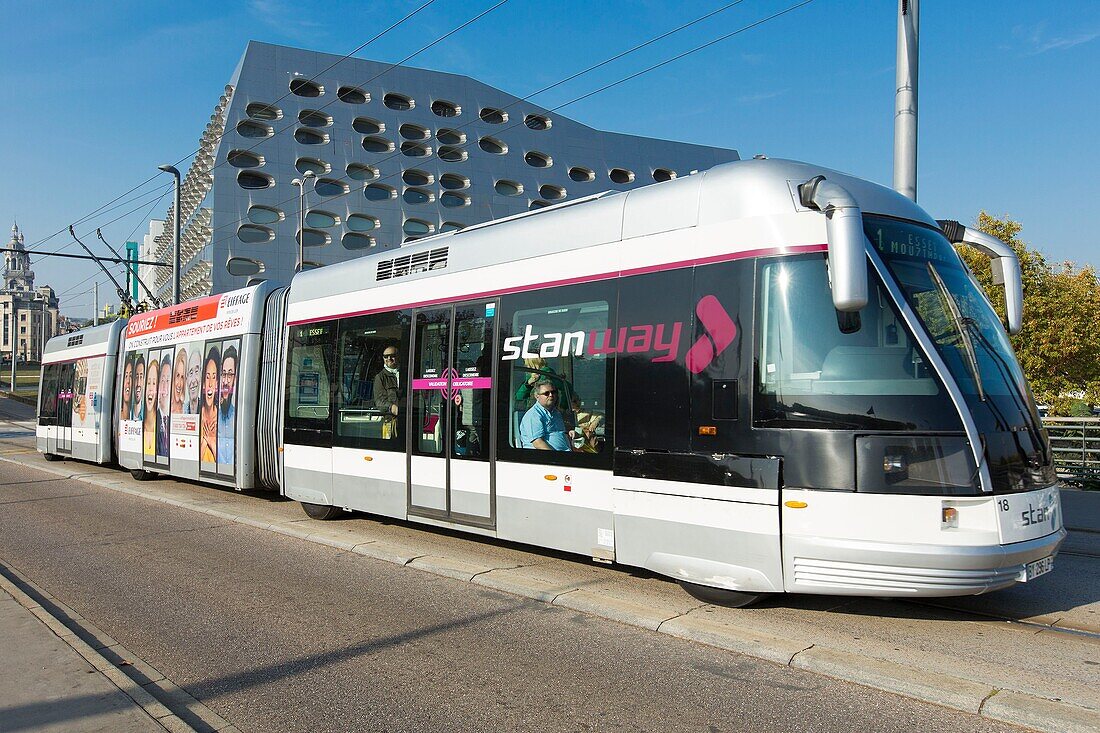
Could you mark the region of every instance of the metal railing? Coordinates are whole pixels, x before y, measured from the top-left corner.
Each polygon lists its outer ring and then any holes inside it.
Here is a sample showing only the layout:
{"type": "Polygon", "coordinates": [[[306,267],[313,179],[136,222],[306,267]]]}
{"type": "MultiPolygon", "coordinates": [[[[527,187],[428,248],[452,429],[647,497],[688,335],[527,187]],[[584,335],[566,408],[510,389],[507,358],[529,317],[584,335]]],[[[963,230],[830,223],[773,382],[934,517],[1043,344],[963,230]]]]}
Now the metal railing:
{"type": "Polygon", "coordinates": [[[1100,483],[1100,418],[1045,417],[1042,422],[1050,437],[1055,467],[1060,478],[1081,482],[1100,483]]]}

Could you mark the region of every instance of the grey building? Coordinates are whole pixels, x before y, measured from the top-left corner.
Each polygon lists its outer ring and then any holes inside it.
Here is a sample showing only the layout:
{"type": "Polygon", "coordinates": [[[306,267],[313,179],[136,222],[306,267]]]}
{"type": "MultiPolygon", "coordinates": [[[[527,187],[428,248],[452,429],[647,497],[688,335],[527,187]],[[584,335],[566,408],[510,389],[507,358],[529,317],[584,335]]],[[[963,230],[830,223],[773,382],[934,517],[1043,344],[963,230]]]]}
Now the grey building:
{"type": "MultiPolygon", "coordinates": [[[[304,190],[304,267],[317,267],[400,246],[416,238],[579,198],[610,189],[630,189],[738,159],[737,151],[599,131],[465,76],[354,59],[252,41],[212,113],[181,189],[182,292],[186,299],[244,286],[253,277],[288,283],[298,260],[299,179],[304,190]]],[[[152,234],[154,256],[167,262],[171,257],[172,209],[161,232],[152,234]]],[[[153,287],[160,295],[171,295],[171,270],[157,267],[153,287]]]]}

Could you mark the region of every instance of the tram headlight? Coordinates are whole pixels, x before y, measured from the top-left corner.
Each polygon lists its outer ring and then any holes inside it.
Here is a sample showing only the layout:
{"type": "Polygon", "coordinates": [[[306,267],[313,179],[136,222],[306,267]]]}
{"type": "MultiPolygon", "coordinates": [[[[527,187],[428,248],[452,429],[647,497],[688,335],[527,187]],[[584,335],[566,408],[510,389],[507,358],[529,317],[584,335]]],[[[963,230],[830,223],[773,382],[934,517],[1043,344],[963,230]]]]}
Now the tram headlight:
{"type": "Polygon", "coordinates": [[[856,491],[870,493],[967,495],[976,493],[976,472],[970,445],[963,436],[927,436],[875,435],[856,437],[856,491]]]}

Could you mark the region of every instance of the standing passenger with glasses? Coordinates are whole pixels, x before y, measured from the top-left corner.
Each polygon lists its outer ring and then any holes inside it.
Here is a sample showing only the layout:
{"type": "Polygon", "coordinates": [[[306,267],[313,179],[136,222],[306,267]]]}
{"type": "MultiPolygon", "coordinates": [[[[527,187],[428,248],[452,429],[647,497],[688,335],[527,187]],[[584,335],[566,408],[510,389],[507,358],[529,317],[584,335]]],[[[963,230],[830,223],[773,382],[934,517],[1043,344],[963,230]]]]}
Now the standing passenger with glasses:
{"type": "Polygon", "coordinates": [[[383,350],[382,359],[382,370],[375,376],[373,384],[373,396],[375,408],[384,412],[386,416],[383,437],[396,439],[400,424],[398,419],[403,392],[399,370],[399,351],[397,343],[388,343],[383,350]]]}
{"type": "Polygon", "coordinates": [[[522,419],[519,430],[522,447],[543,450],[572,451],[572,431],[567,432],[563,416],[558,408],[559,390],[550,380],[542,379],[535,384],[532,391],[537,401],[526,413],[522,419]]]}

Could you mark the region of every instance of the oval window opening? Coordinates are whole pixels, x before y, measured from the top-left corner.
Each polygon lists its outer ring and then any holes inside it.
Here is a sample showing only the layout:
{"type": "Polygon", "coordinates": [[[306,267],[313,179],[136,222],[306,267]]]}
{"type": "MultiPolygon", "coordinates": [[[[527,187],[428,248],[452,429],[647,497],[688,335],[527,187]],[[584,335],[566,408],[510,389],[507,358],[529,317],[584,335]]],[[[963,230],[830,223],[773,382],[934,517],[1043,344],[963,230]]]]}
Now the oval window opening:
{"type": "Polygon", "coordinates": [[[625,185],[633,182],[635,178],[635,174],[630,170],[622,168],[614,168],[609,171],[609,176],[610,180],[617,184],[625,185]]]}
{"type": "Polygon", "coordinates": [[[346,221],[346,225],[349,230],[356,232],[367,232],[378,228],[380,224],[377,218],[361,214],[351,214],[346,221]]]}
{"type": "Polygon", "coordinates": [[[433,225],[426,221],[418,219],[408,219],[404,222],[403,231],[406,235],[415,236],[422,236],[430,234],[434,229],[433,225]]]}
{"type": "Polygon", "coordinates": [[[403,172],[402,179],[405,183],[411,186],[426,186],[434,183],[434,176],[428,172],[416,169],[410,169],[403,172]]]}
{"type": "Polygon", "coordinates": [[[239,227],[237,231],[237,236],[240,241],[249,244],[259,244],[266,243],[274,239],[274,231],[267,227],[251,224],[246,224],[239,227]]]}
{"type": "Polygon", "coordinates": [[[461,223],[452,221],[447,221],[441,225],[439,230],[441,233],[446,232],[459,231],[465,228],[465,225],[461,223]]]}
{"type": "Polygon", "coordinates": [[[322,145],[328,142],[327,134],[319,133],[314,130],[306,128],[300,128],[295,131],[294,137],[297,142],[304,145],[322,145]]]}
{"type": "Polygon", "coordinates": [[[248,138],[267,138],[274,134],[273,130],[270,126],[250,120],[243,120],[237,124],[236,129],[237,133],[243,137],[248,138]]]}
{"type": "Polygon", "coordinates": [[[547,116],[536,114],[528,114],[524,120],[524,124],[530,129],[538,131],[551,129],[552,125],[552,121],[547,116]]]}
{"type": "Polygon", "coordinates": [[[492,137],[487,136],[479,139],[479,147],[484,151],[492,154],[503,155],[507,153],[508,147],[504,142],[492,137]]]}
{"type": "Polygon", "coordinates": [[[440,204],[445,207],[452,208],[457,208],[466,206],[470,204],[470,199],[466,195],[450,191],[442,193],[440,200],[440,204]]]}
{"type": "Polygon", "coordinates": [[[254,153],[243,150],[231,150],[227,155],[227,160],[230,165],[239,168],[245,168],[258,167],[263,165],[264,161],[262,157],[254,153]]]}
{"type": "Polygon", "coordinates": [[[565,188],[558,186],[549,184],[545,184],[539,187],[539,193],[542,198],[549,200],[559,200],[565,198],[567,193],[565,188]]]}
{"type": "Polygon", "coordinates": [[[438,130],[436,137],[441,144],[448,145],[460,145],[465,143],[467,138],[464,132],[452,129],[443,128],[438,130]]]}
{"type": "Polygon", "coordinates": [[[428,139],[431,135],[431,131],[424,127],[410,123],[404,123],[399,128],[399,134],[404,138],[410,140],[423,140],[428,139]]]}
{"type": "Polygon", "coordinates": [[[322,196],[333,196],[345,194],[349,191],[347,184],[339,180],[327,178],[322,178],[317,180],[314,187],[317,193],[322,196]]]}
{"type": "Polygon", "coordinates": [[[305,217],[305,223],[307,227],[322,229],[336,226],[339,222],[339,216],[326,211],[316,210],[312,210],[307,213],[305,217]]]}
{"type": "Polygon", "coordinates": [[[294,94],[300,97],[319,97],[324,94],[324,87],[308,79],[290,79],[290,91],[294,94]]]}
{"type": "Polygon", "coordinates": [[[250,258],[240,257],[231,257],[226,264],[226,268],[229,274],[234,276],[249,277],[262,273],[265,268],[263,263],[250,258]]]}
{"type": "Polygon", "coordinates": [[[657,168],[653,170],[653,179],[657,182],[663,182],[675,179],[677,177],[677,173],[673,170],[665,168],[657,168]]]}
{"type": "Polygon", "coordinates": [[[349,104],[364,104],[370,101],[370,95],[360,88],[351,86],[341,86],[336,93],[339,100],[349,104]]]}
{"type": "Polygon", "coordinates": [[[302,247],[317,247],[326,245],[332,240],[329,234],[320,230],[307,228],[302,231],[302,247]]]}
{"type": "Polygon", "coordinates": [[[346,173],[351,179],[359,181],[372,181],[379,177],[379,171],[374,167],[362,164],[355,163],[347,164],[346,173]]]}
{"type": "Polygon", "coordinates": [[[535,199],[530,202],[529,207],[530,210],[533,210],[547,207],[552,205],[551,202],[543,200],[535,199]]]}
{"type": "Polygon", "coordinates": [[[408,142],[404,142],[401,146],[401,153],[406,156],[411,157],[427,157],[431,155],[432,151],[431,147],[422,143],[408,142]]]}
{"type": "Polygon", "coordinates": [[[250,171],[243,171],[238,174],[237,180],[240,187],[249,190],[257,190],[266,189],[274,185],[274,179],[264,174],[250,171]]]}
{"type": "Polygon", "coordinates": [[[552,158],[547,154],[536,151],[530,151],[525,154],[524,161],[530,166],[540,168],[550,167],[552,164],[552,158]]]}
{"type": "Polygon", "coordinates": [[[505,111],[495,108],[487,107],[481,109],[479,116],[482,121],[491,124],[502,124],[508,122],[508,116],[505,111]]]}
{"type": "Polygon", "coordinates": [[[252,205],[248,210],[248,220],[255,224],[269,224],[279,222],[284,218],[284,214],[279,210],[274,208],[256,205],[252,205]]]}
{"type": "Polygon", "coordinates": [[[332,125],[332,118],[328,115],[322,112],[314,110],[303,110],[299,113],[298,118],[300,123],[310,127],[326,127],[332,125]]]}
{"type": "Polygon", "coordinates": [[[570,179],[576,182],[592,182],[595,178],[595,174],[593,170],[578,166],[574,166],[569,169],[569,175],[570,179]]]}
{"type": "Polygon", "coordinates": [[[368,136],[363,139],[362,146],[366,152],[375,153],[388,153],[394,151],[394,144],[390,141],[384,138],[372,136],[368,136]]]}
{"type": "Polygon", "coordinates": [[[415,105],[414,100],[410,97],[400,94],[391,92],[384,95],[383,102],[386,107],[398,111],[407,111],[413,109],[415,105]]]}
{"type": "Polygon", "coordinates": [[[290,81],[289,87],[291,92],[297,96],[314,98],[322,95],[324,91],[324,87],[310,80],[298,78],[290,81]]]}
{"type": "Polygon", "coordinates": [[[450,118],[459,116],[461,113],[461,107],[448,101],[441,100],[437,100],[432,103],[431,108],[433,113],[440,117],[450,118]]]}
{"type": "Polygon", "coordinates": [[[311,172],[316,175],[327,174],[330,170],[329,164],[317,159],[304,157],[297,159],[295,166],[296,170],[301,174],[311,172]]]}
{"type": "Polygon", "coordinates": [[[247,116],[257,120],[270,121],[281,119],[282,115],[282,111],[278,108],[270,104],[258,102],[254,102],[247,105],[245,110],[247,116]]]}
{"type": "Polygon", "coordinates": [[[503,179],[496,181],[494,187],[496,192],[501,195],[506,196],[517,196],[523,193],[523,187],[520,183],[513,181],[503,179]]]}
{"type": "Polygon", "coordinates": [[[443,145],[438,149],[438,157],[445,162],[461,162],[467,160],[468,154],[466,150],[458,147],[443,145]]]}
{"type": "Polygon", "coordinates": [[[383,201],[390,200],[396,197],[396,189],[382,184],[371,184],[364,188],[364,195],[367,200],[374,201],[383,201]]]}
{"type": "Polygon", "coordinates": [[[376,242],[374,238],[368,235],[352,232],[343,234],[341,242],[345,249],[354,250],[358,250],[370,248],[375,246],[376,242]]]}
{"type": "Polygon", "coordinates": [[[385,123],[366,117],[358,117],[352,123],[353,129],[358,132],[365,135],[376,135],[385,131],[385,123]]]}
{"type": "Polygon", "coordinates": [[[444,188],[450,190],[459,190],[467,188],[470,184],[469,179],[458,174],[448,173],[440,176],[440,185],[444,188]]]}
{"type": "Polygon", "coordinates": [[[409,204],[418,204],[429,203],[435,198],[429,191],[423,189],[413,188],[406,188],[402,195],[403,200],[409,204]]]}

